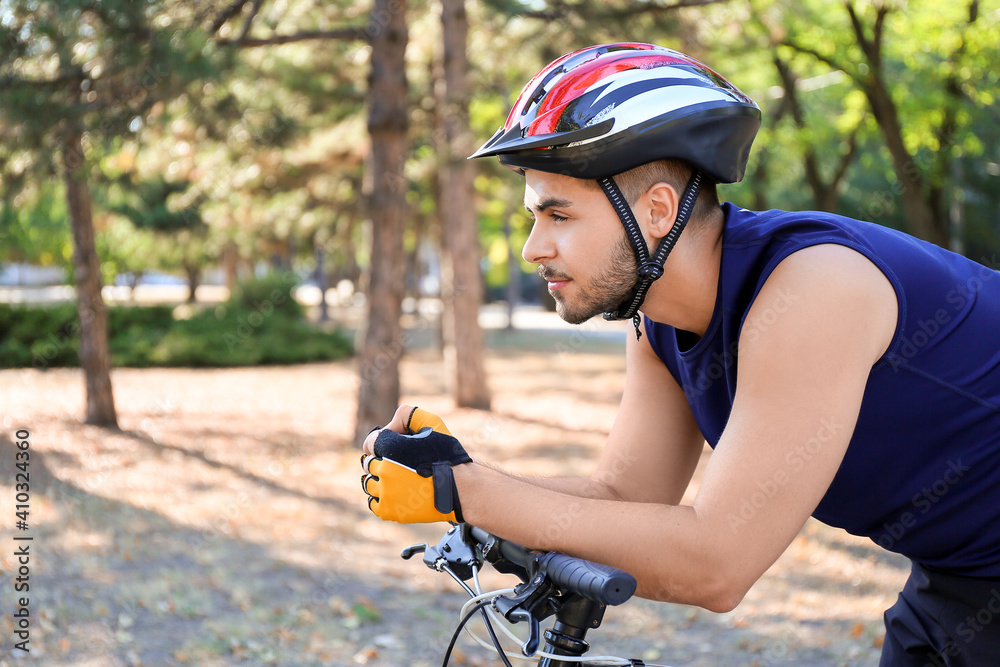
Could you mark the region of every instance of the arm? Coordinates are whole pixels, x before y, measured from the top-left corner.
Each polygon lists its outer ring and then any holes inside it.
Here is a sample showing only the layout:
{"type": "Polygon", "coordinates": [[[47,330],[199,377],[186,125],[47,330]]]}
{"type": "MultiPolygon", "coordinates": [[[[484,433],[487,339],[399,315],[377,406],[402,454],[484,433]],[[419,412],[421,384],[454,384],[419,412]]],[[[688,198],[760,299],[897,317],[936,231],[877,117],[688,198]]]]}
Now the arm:
{"type": "MultiPolygon", "coordinates": [[[[879,270],[861,255],[841,246],[812,246],[789,257],[774,270],[751,309],[744,331],[757,331],[740,341],[738,390],[729,421],[692,506],[673,506],[660,502],[635,502],[571,497],[509,478],[477,464],[459,466],[454,469],[467,520],[499,535],[536,548],[562,551],[624,569],[636,576],[642,596],[694,604],[718,611],[731,610],[792,540],[825,493],[838,469],[851,437],[870,369],[891,341],[895,328],[897,308],[894,290],[879,270]],[[741,513],[741,508],[765,487],[774,489],[765,502],[753,505],[755,513],[741,513]],[[776,316],[770,308],[791,293],[794,305],[776,316]],[[812,441],[820,444],[803,457],[803,447],[812,441]]],[[[643,479],[644,464],[628,474],[643,479]]]]}
{"type": "Polygon", "coordinates": [[[628,335],[626,345],[626,382],[620,407],[595,472],[589,477],[536,477],[496,471],[520,481],[567,495],[585,498],[678,504],[690,481],[704,446],[704,440],[697,427],[683,392],[669,371],[652,349],[646,335],[638,340],[628,335]]]}
{"type": "MultiPolygon", "coordinates": [[[[695,422],[682,389],[652,349],[646,335],[638,340],[628,336],[626,340],[626,382],[620,407],[595,472],[589,477],[543,477],[517,474],[492,467],[493,472],[520,482],[566,495],[584,498],[678,504],[690,481],[704,446],[704,440],[695,422]]],[[[405,420],[413,410],[412,406],[404,405],[399,407],[391,422],[386,427],[401,433],[407,432],[405,420]]],[[[365,453],[370,455],[376,434],[372,433],[365,442],[365,453]]]]}

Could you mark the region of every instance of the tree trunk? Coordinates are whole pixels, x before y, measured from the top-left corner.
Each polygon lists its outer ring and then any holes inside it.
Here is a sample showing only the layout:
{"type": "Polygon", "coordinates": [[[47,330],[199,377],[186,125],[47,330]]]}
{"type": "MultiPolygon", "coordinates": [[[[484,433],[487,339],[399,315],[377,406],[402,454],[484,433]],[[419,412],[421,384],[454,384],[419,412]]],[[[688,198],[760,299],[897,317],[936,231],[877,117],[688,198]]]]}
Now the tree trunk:
{"type": "Polygon", "coordinates": [[[326,299],[326,293],[329,286],[325,265],[326,257],[322,248],[317,245],[314,249],[314,256],[316,264],[315,275],[317,286],[320,292],[319,311],[318,318],[320,322],[325,322],[329,321],[329,314],[326,299]]]}
{"type": "MultiPolygon", "coordinates": [[[[805,150],[803,158],[804,174],[813,196],[814,208],[820,211],[835,212],[839,201],[840,187],[857,153],[856,128],[848,138],[848,151],[840,156],[837,167],[829,181],[824,178],[820,166],[821,160],[814,145],[810,144],[805,150]]],[[[781,79],[784,92],[783,103],[781,107],[782,112],[775,115],[774,124],[786,110],[791,113],[793,122],[801,133],[807,130],[807,119],[798,95],[799,78],[791,68],[790,64],[782,59],[776,53],[771,57],[781,79]]]]}
{"type": "Polygon", "coordinates": [[[144,271],[133,271],[128,274],[129,300],[130,302],[135,303],[136,299],[135,291],[144,274],[144,271]]]}
{"type": "Polygon", "coordinates": [[[490,395],[484,366],[483,335],[478,318],[483,299],[483,285],[480,270],[481,255],[474,204],[473,165],[466,159],[473,151],[468,109],[470,97],[468,78],[467,42],[468,22],[464,0],[441,0],[441,14],[443,37],[444,106],[441,113],[447,145],[442,172],[442,194],[439,203],[446,254],[443,266],[442,294],[445,305],[445,357],[450,376],[455,378],[454,395],[457,406],[484,409],[490,408],[490,395]]]}
{"type": "Polygon", "coordinates": [[[513,319],[515,310],[520,302],[521,280],[520,258],[511,240],[513,232],[511,222],[513,211],[506,211],[504,219],[504,232],[507,243],[507,266],[508,282],[506,290],[507,312],[507,319],[506,328],[511,331],[514,327],[513,319]]]}
{"type": "Polygon", "coordinates": [[[874,117],[881,131],[891,156],[898,183],[897,195],[901,200],[902,208],[911,232],[922,239],[944,246],[948,243],[947,220],[935,210],[927,183],[926,176],[905,145],[897,107],[885,82],[881,51],[884,22],[891,9],[888,5],[878,9],[871,40],[867,36],[865,30],[851,2],[847,0],[845,4],[858,45],[865,57],[868,73],[864,78],[854,77],[867,97],[874,117]]]}
{"type": "Polygon", "coordinates": [[[188,289],[188,294],[185,302],[191,304],[196,303],[196,290],[200,284],[201,272],[201,267],[194,263],[183,261],[183,267],[186,278],[188,289]]]}
{"type": "Polygon", "coordinates": [[[234,242],[228,242],[222,252],[221,261],[225,276],[227,290],[231,293],[235,290],[238,280],[238,272],[239,252],[238,248],[234,242]]]}
{"type": "MultiPolygon", "coordinates": [[[[965,100],[960,74],[962,63],[968,46],[967,35],[963,34],[961,42],[949,60],[954,68],[945,81],[946,102],[944,106],[944,118],[936,133],[939,147],[931,174],[933,205],[943,219],[947,214],[948,223],[949,249],[960,253],[964,251],[964,233],[961,215],[963,197],[961,181],[961,167],[958,159],[952,157],[952,148],[958,142],[959,121],[958,116],[965,100]],[[950,186],[946,185],[950,180],[950,186]]],[[[968,5],[966,30],[973,26],[979,16],[979,0],[971,0],[968,5]]]]}
{"type": "Polygon", "coordinates": [[[359,355],[360,381],[355,436],[358,445],[371,428],[389,422],[397,406],[400,394],[399,359],[403,352],[403,338],[400,321],[404,283],[404,257],[403,236],[407,210],[405,197],[407,188],[404,167],[407,144],[408,116],[405,53],[408,38],[405,0],[375,0],[368,29],[371,47],[371,58],[368,95],[368,128],[372,144],[371,162],[372,188],[369,199],[369,210],[373,231],[366,325],[359,355]]]}
{"type": "Polygon", "coordinates": [[[948,241],[947,220],[938,216],[929,200],[930,196],[923,171],[905,146],[897,109],[879,71],[872,69],[871,77],[864,89],[875,117],[891,155],[898,182],[899,195],[905,217],[912,233],[925,240],[947,247],[948,241]]]}
{"type": "Polygon", "coordinates": [[[63,171],[68,211],[74,242],[73,256],[77,301],[81,327],[79,356],[86,387],[86,423],[118,429],[110,373],[111,364],[109,351],[107,314],[101,293],[102,287],[99,261],[95,245],[91,200],[85,171],[81,129],[73,127],[63,137],[63,171]]]}

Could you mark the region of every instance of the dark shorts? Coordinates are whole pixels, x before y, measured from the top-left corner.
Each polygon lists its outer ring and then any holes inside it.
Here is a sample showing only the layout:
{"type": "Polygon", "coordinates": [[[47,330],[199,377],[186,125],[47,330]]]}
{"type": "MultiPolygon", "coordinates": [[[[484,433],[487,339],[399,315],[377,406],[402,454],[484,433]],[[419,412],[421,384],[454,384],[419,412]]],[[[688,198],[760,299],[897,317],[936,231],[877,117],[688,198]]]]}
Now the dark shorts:
{"type": "Polygon", "coordinates": [[[937,667],[1000,666],[1000,578],[980,578],[956,576],[913,564],[911,574],[897,601],[884,615],[886,631],[880,665],[884,667],[937,667]]]}

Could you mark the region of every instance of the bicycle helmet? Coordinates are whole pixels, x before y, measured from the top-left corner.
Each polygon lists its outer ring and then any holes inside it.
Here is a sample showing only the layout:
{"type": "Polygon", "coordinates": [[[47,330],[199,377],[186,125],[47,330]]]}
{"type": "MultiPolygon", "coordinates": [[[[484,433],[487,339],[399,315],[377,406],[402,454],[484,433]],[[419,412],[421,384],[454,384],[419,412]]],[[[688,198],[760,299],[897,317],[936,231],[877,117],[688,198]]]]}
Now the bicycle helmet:
{"type": "Polygon", "coordinates": [[[604,314],[607,319],[634,319],[638,330],[638,309],[651,283],[662,275],[662,265],[688,219],[706,174],[717,182],[730,183],[742,180],[753,140],[760,125],[760,111],[756,104],[727,80],[703,64],[679,52],[661,46],[639,43],[619,43],[588,47],[561,57],[546,66],[523,88],[504,125],[472,157],[496,156],[507,167],[544,171],[598,181],[617,212],[636,255],[638,274],[635,290],[616,311],[604,314]],[[633,215],[612,176],[657,159],[682,159],[694,167],[692,177],[682,196],[674,228],[662,240],[651,257],[633,215]]]}

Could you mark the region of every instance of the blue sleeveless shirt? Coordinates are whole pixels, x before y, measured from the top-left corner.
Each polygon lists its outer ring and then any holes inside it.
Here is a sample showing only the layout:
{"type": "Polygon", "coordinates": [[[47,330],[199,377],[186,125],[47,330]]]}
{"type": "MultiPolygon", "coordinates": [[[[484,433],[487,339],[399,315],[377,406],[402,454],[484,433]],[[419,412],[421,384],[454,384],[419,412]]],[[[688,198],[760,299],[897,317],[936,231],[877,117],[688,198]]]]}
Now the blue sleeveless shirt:
{"type": "MultiPolygon", "coordinates": [[[[886,353],[871,369],[855,429],[841,466],[813,516],[924,564],[970,576],[1000,576],[1000,273],[947,250],[881,226],[820,212],[752,212],[724,203],[726,217],[717,298],[711,322],[702,338],[644,318],[649,342],[684,391],[701,432],[714,449],[726,425],[737,389],[738,345],[746,314],[773,269],[791,253],[816,244],[840,244],[863,254],[885,274],[895,290],[899,307],[897,331],[886,353]]],[[[808,444],[785,457],[790,476],[805,466],[811,457],[808,444]]]]}

